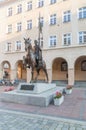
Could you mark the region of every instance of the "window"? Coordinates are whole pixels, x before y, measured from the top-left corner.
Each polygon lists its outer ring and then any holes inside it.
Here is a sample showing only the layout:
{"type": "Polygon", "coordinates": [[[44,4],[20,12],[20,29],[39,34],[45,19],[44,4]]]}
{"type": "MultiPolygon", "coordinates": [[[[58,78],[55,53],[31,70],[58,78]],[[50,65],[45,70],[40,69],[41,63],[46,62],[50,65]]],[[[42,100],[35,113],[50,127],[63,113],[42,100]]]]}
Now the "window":
{"type": "Polygon", "coordinates": [[[3,69],[9,69],[10,68],[8,63],[5,63],[3,67],[5,68],[3,69]]]}
{"type": "Polygon", "coordinates": [[[8,16],[12,16],[12,7],[11,7],[9,8],[8,9],[8,16]]]}
{"type": "Polygon", "coordinates": [[[67,71],[68,69],[67,64],[68,63],[64,61],[64,62],[61,63],[61,71],[67,71]]]}
{"type": "Polygon", "coordinates": [[[44,0],[38,0],[38,7],[40,7],[44,6],[44,0]]]}
{"type": "Polygon", "coordinates": [[[21,13],[22,11],[22,5],[21,4],[17,6],[17,13],[21,13]]]}
{"type": "Polygon", "coordinates": [[[28,30],[32,29],[32,20],[28,20],[27,23],[27,28],[28,30]]]}
{"type": "Polygon", "coordinates": [[[86,43],[86,31],[82,31],[84,32],[79,32],[79,43],[82,44],[86,43]]]}
{"type": "Polygon", "coordinates": [[[40,47],[43,48],[43,37],[41,37],[40,40],[40,47]]]}
{"type": "Polygon", "coordinates": [[[44,19],[45,18],[42,17],[38,18],[38,27],[39,25],[39,21],[41,25],[39,26],[43,27],[44,23],[44,19]]]}
{"type": "Polygon", "coordinates": [[[40,17],[40,21],[42,28],[44,24],[44,18],[42,17],[40,17]]]}
{"type": "Polygon", "coordinates": [[[8,25],[8,33],[11,33],[12,31],[12,25],[8,25]]]}
{"type": "Polygon", "coordinates": [[[56,3],[56,0],[50,0],[50,4],[52,4],[56,3]]]}
{"type": "Polygon", "coordinates": [[[67,11],[63,13],[63,22],[69,22],[71,19],[71,12],[69,11],[67,11]]]}
{"type": "Polygon", "coordinates": [[[11,43],[9,41],[6,45],[6,51],[11,51],[11,43]]]}
{"type": "Polygon", "coordinates": [[[56,36],[50,36],[49,42],[49,46],[52,47],[56,46],[56,36]]]}
{"type": "Polygon", "coordinates": [[[22,30],[22,23],[20,22],[18,23],[17,24],[17,30],[18,32],[22,30]]]}
{"type": "Polygon", "coordinates": [[[29,1],[27,4],[27,8],[28,12],[30,10],[32,10],[32,1],[29,1]]]}
{"type": "Polygon", "coordinates": [[[71,34],[69,32],[68,34],[64,34],[63,37],[63,44],[66,45],[70,45],[71,43],[71,34]]]}
{"type": "Polygon", "coordinates": [[[21,49],[21,41],[16,41],[15,51],[16,49],[16,51],[20,51],[21,49]]]}
{"type": "Polygon", "coordinates": [[[81,62],[81,71],[86,71],[86,60],[85,60],[81,62]]]}
{"type": "Polygon", "coordinates": [[[86,18],[86,7],[82,7],[84,8],[79,8],[78,13],[78,18],[81,19],[86,18]]]}
{"type": "Polygon", "coordinates": [[[54,15],[50,15],[50,25],[55,25],[56,23],[56,14],[52,14],[54,15]]]}

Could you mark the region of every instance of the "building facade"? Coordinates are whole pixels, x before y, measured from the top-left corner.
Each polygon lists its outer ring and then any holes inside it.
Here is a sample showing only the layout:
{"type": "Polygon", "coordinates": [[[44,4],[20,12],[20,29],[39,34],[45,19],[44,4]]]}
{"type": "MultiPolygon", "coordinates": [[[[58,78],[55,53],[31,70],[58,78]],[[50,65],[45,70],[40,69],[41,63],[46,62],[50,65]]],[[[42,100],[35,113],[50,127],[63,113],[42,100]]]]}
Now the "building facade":
{"type": "MultiPolygon", "coordinates": [[[[40,15],[40,20],[42,27],[42,32],[40,38],[40,44],[42,49],[43,57],[46,63],[49,78],[49,82],[56,81],[60,83],[64,82],[68,84],[73,85],[77,82],[85,82],[86,80],[86,0],[83,1],[81,0],[31,0],[5,0],[2,2],[0,2],[0,78],[3,78],[7,73],[8,79],[12,80],[17,78],[20,79],[26,79],[29,75],[29,73],[27,73],[27,70],[23,68],[23,57],[25,54],[24,37],[26,38],[30,37],[32,41],[31,41],[33,46],[35,38],[37,41],[38,37],[38,33],[39,13],[40,15]]],[[[45,76],[41,70],[41,72],[39,78],[40,79],[45,79],[45,76]]]]}

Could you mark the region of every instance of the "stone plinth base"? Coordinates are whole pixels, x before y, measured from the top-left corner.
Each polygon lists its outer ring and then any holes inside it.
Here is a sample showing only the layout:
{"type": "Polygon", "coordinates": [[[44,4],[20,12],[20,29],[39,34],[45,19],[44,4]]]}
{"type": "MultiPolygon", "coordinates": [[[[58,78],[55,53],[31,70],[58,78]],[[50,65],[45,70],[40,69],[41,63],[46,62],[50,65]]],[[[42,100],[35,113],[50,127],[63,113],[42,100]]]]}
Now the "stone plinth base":
{"type": "Polygon", "coordinates": [[[21,83],[20,85],[19,83],[18,89],[16,91],[20,93],[24,93],[33,94],[38,94],[44,92],[45,92],[54,88],[56,88],[56,84],[46,83],[21,83]]]}
{"type": "MultiPolygon", "coordinates": [[[[46,86],[50,85],[48,86],[52,89],[46,88],[47,89],[42,88],[41,83],[40,84],[40,90],[38,86],[38,90],[37,93],[35,94],[36,93],[31,93],[27,92],[28,90],[22,90],[18,88],[17,90],[6,92],[1,93],[1,95],[0,100],[3,101],[7,102],[18,103],[30,105],[33,105],[45,107],[49,105],[52,100],[53,102],[53,97],[58,89],[58,91],[62,91],[63,87],[62,88],[60,87],[50,87],[54,84],[49,85],[51,84],[46,84],[48,85],[46,86]]],[[[29,91],[37,92],[35,90],[29,90],[29,91]]]]}

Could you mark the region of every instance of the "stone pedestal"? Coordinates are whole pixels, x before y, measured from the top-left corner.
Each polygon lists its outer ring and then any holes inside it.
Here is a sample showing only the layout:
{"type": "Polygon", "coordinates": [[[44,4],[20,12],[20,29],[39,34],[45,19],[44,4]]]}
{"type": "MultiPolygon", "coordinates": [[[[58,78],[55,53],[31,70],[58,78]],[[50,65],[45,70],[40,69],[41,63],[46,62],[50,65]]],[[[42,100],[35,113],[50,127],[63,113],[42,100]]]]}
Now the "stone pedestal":
{"type": "Polygon", "coordinates": [[[56,88],[56,84],[46,83],[20,83],[18,89],[15,91],[22,93],[35,94],[43,93],[44,92],[50,90],[54,88],[56,88]]]}
{"type": "Polygon", "coordinates": [[[29,105],[33,105],[45,107],[49,105],[52,100],[53,102],[53,96],[55,95],[56,91],[63,91],[61,90],[65,88],[61,87],[63,88],[59,87],[55,87],[57,86],[54,84],[43,83],[31,84],[25,83],[27,84],[21,84],[18,88],[17,90],[6,92],[1,93],[1,97],[0,99],[1,101],[10,102],[25,104],[29,105]],[[24,86],[21,85],[26,85],[26,89],[25,91],[24,86]],[[32,84],[32,88],[31,86],[32,84]]]}

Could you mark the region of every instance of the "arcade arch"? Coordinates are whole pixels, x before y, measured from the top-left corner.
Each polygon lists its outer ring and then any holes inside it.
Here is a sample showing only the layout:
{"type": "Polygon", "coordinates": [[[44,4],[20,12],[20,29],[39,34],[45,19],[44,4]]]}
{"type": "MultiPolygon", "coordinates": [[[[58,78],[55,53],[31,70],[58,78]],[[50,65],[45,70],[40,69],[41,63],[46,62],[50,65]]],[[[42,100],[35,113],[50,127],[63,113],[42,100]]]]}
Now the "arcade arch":
{"type": "Polygon", "coordinates": [[[62,84],[64,83],[65,84],[69,83],[68,82],[68,65],[67,61],[63,58],[59,57],[60,58],[56,58],[53,60],[52,69],[52,81],[57,81],[57,83],[62,84]]]}
{"type": "Polygon", "coordinates": [[[25,68],[23,66],[23,61],[21,60],[19,60],[17,61],[15,67],[16,65],[16,78],[22,80],[23,78],[25,81],[27,77],[26,76],[27,74],[25,73],[27,73],[25,68]]]}
{"type": "Polygon", "coordinates": [[[10,79],[11,71],[11,66],[9,62],[10,61],[3,61],[1,65],[2,74],[2,78],[9,79],[10,79]]]}
{"type": "Polygon", "coordinates": [[[75,62],[75,82],[79,82],[77,81],[81,82],[85,81],[86,83],[86,56],[81,56],[77,58],[75,62]]]}

